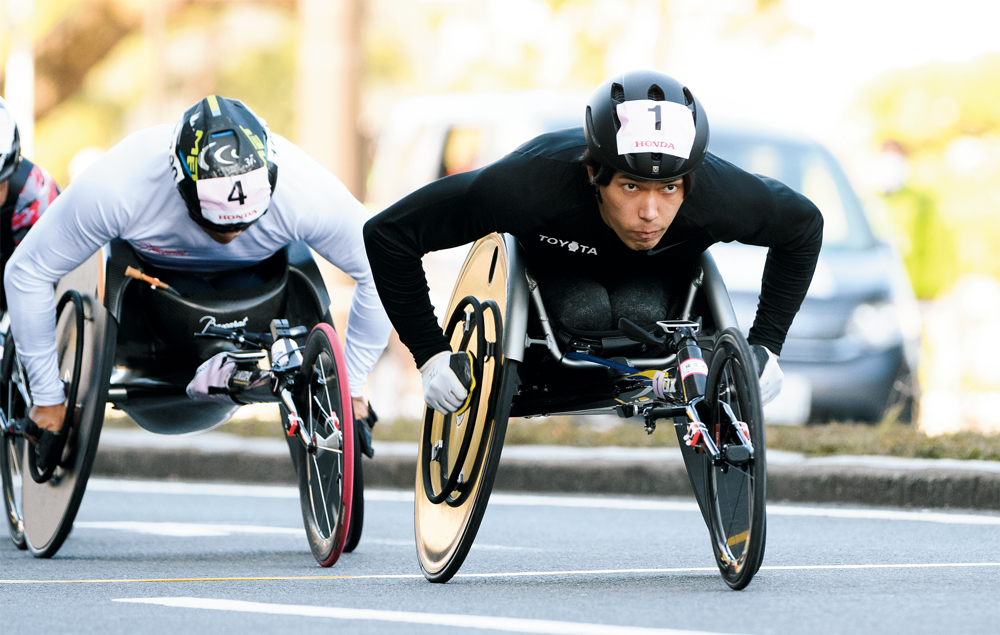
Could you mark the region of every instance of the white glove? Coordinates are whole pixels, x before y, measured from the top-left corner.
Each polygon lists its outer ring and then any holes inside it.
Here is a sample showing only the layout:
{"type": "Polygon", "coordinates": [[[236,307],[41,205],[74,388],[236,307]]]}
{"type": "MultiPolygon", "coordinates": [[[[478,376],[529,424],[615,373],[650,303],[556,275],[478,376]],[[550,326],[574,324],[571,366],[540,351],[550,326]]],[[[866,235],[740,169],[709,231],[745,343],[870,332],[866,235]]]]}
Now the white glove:
{"type": "Polygon", "coordinates": [[[778,396],[782,388],[783,382],[783,373],[778,364],[778,357],[764,346],[754,345],[752,347],[760,373],[759,380],[761,393],[762,405],[768,404],[778,396]]]}
{"type": "Polygon", "coordinates": [[[230,379],[236,367],[236,363],[228,357],[226,353],[222,351],[204,362],[199,366],[194,377],[186,388],[186,393],[189,398],[198,402],[211,402],[235,405],[233,399],[227,394],[209,394],[209,387],[227,388],[230,379]]]}
{"type": "MultiPolygon", "coordinates": [[[[443,351],[430,358],[420,369],[425,402],[428,406],[443,414],[453,413],[459,410],[464,404],[470,392],[449,364],[453,354],[449,351],[443,351]]],[[[468,355],[464,353],[458,355],[468,355]]]]}

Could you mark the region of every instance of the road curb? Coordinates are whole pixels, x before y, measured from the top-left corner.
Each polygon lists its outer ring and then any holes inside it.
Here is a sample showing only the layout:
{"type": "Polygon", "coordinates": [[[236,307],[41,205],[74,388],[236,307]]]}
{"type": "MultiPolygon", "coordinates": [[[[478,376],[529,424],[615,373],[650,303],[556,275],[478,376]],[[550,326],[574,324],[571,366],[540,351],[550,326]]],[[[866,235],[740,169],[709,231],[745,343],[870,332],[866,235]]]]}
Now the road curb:
{"type": "MultiPolygon", "coordinates": [[[[778,502],[837,503],[895,507],[1000,510],[1000,472],[965,469],[911,468],[901,469],[836,465],[770,465],[768,472],[768,501],[778,502]]],[[[497,491],[655,496],[691,496],[691,488],[681,460],[611,460],[599,458],[545,460],[515,458],[526,453],[512,445],[511,456],[503,458],[494,484],[497,491]]],[[[279,484],[295,484],[295,475],[286,450],[278,443],[261,452],[238,449],[207,450],[189,447],[140,447],[102,443],[94,464],[94,476],[159,480],[195,480],[279,484]]],[[[413,456],[382,452],[372,460],[364,459],[365,487],[407,489],[413,488],[417,463],[413,456]]]]}

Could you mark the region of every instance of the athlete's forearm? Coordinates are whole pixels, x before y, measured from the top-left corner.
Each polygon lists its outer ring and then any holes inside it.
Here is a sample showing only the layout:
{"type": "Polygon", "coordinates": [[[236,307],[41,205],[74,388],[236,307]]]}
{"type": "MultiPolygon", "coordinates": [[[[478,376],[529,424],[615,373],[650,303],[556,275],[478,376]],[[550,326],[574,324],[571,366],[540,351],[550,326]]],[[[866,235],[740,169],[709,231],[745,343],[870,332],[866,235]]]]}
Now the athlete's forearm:
{"type": "Polygon", "coordinates": [[[354,291],[347,325],[345,354],[352,397],[361,398],[363,394],[363,388],[372,369],[386,347],[391,329],[391,325],[379,298],[370,274],[367,278],[358,281],[354,291]]]}
{"type": "Polygon", "coordinates": [[[779,355],[790,327],[808,291],[817,264],[822,243],[823,220],[817,209],[801,226],[800,237],[789,247],[772,247],[769,251],[765,266],[757,315],[748,337],[749,343],[762,345],[779,355]]]}

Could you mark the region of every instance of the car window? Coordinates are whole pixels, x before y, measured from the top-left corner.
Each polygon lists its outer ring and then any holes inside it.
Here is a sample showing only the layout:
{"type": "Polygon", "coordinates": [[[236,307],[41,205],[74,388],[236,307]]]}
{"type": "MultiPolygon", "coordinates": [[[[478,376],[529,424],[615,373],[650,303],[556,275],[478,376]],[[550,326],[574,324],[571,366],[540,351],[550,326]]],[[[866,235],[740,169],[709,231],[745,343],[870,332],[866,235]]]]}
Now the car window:
{"type": "Polygon", "coordinates": [[[777,179],[808,198],[819,208],[824,217],[824,248],[860,249],[868,247],[872,241],[872,234],[859,202],[844,173],[831,155],[813,144],[800,144],[784,143],[756,137],[730,136],[713,132],[710,148],[711,152],[749,172],[777,179]]]}

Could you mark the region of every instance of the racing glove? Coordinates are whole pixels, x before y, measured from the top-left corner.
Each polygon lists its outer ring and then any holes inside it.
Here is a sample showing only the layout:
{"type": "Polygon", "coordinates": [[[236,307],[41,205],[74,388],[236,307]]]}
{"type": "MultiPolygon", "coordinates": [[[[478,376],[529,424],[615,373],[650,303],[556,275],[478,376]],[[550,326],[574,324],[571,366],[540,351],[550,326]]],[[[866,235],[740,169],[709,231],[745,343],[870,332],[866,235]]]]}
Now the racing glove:
{"type": "Polygon", "coordinates": [[[39,473],[44,473],[51,467],[57,466],[61,458],[64,445],[62,434],[41,428],[30,418],[26,417],[18,422],[18,429],[23,437],[34,446],[36,462],[36,467],[39,473]]]}
{"type": "Polygon", "coordinates": [[[471,391],[476,387],[472,371],[472,357],[470,352],[454,353],[443,351],[430,358],[420,369],[425,402],[430,407],[443,414],[464,412],[471,399],[471,391]]]}
{"type": "Polygon", "coordinates": [[[761,393],[762,405],[766,405],[775,399],[781,391],[783,383],[783,373],[778,364],[778,357],[763,345],[751,345],[759,371],[759,381],[761,393]]]}
{"type": "Polygon", "coordinates": [[[370,458],[373,458],[375,453],[372,441],[372,430],[378,420],[377,415],[369,402],[368,407],[368,416],[361,419],[355,419],[355,425],[359,430],[358,438],[361,452],[370,458]]]}
{"type": "Polygon", "coordinates": [[[236,405],[228,393],[229,383],[237,364],[223,352],[217,354],[204,362],[198,367],[194,377],[186,388],[186,393],[189,398],[198,402],[212,402],[230,405],[236,405]]]}

